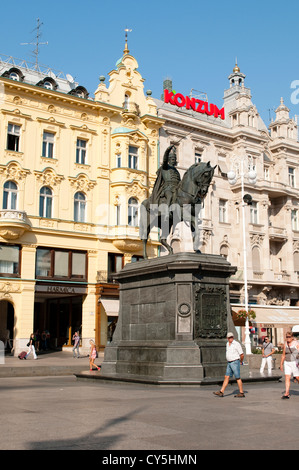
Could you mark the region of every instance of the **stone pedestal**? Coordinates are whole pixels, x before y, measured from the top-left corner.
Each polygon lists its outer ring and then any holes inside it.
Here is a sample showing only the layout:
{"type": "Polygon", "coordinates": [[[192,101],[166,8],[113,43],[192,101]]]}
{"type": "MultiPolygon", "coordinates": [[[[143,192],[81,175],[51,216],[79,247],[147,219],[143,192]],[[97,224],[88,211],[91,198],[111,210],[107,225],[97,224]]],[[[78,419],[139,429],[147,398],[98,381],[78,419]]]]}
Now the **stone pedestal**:
{"type": "Polygon", "coordinates": [[[106,346],[101,376],[132,380],[185,383],[190,382],[199,382],[210,377],[223,377],[226,366],[225,350],[228,322],[231,318],[229,302],[229,278],[236,270],[222,256],[188,253],[175,254],[128,264],[116,276],[120,286],[120,305],[119,318],[112,343],[106,346]]]}

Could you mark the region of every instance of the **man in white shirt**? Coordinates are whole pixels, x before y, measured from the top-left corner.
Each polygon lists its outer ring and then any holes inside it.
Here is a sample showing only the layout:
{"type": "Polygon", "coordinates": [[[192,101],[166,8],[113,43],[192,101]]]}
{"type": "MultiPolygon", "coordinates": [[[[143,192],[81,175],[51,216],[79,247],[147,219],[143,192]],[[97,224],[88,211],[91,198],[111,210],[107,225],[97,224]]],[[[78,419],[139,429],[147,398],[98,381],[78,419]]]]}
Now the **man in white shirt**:
{"type": "Polygon", "coordinates": [[[243,362],[244,356],[242,348],[239,342],[235,341],[233,333],[229,332],[227,334],[226,356],[227,362],[227,367],[223,383],[220,391],[212,392],[219,397],[223,397],[225,389],[227,386],[231,377],[235,376],[239,389],[239,393],[234,397],[241,398],[245,397],[243,390],[243,385],[242,381],[240,377],[240,363],[243,362]]]}

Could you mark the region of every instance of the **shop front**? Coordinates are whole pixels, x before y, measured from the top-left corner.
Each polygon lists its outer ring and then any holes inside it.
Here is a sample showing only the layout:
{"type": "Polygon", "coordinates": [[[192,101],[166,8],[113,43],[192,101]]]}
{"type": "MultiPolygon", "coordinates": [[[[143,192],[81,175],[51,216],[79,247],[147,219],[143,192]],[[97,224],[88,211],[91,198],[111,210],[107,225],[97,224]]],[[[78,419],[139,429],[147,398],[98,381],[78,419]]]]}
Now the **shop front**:
{"type": "MultiPolygon", "coordinates": [[[[266,305],[251,305],[250,308],[255,314],[255,318],[249,321],[250,336],[252,347],[260,347],[265,336],[269,337],[274,346],[280,349],[283,347],[285,335],[286,331],[291,331],[294,326],[299,324],[299,307],[266,305]]],[[[241,304],[232,304],[232,318],[237,329],[241,329],[242,340],[243,340],[245,327],[245,319],[238,319],[238,311],[245,308],[241,304]]]]}
{"type": "Polygon", "coordinates": [[[100,303],[102,310],[102,320],[104,335],[106,334],[107,336],[103,338],[106,343],[107,344],[111,343],[116,326],[118,320],[119,304],[119,299],[111,298],[101,298],[100,303]]]}
{"type": "Polygon", "coordinates": [[[12,302],[5,300],[0,300],[0,341],[2,341],[4,346],[4,350],[10,353],[13,348],[14,323],[14,307],[12,302]]]}
{"type": "Polygon", "coordinates": [[[107,344],[111,342],[112,340],[118,319],[119,305],[119,287],[117,282],[104,282],[102,278],[101,281],[97,286],[97,317],[95,327],[95,335],[96,343],[100,351],[103,350],[107,344]]]}
{"type": "Polygon", "coordinates": [[[72,337],[75,331],[82,331],[82,308],[85,297],[87,293],[87,286],[60,282],[61,283],[48,282],[46,283],[40,281],[36,283],[35,291],[34,314],[34,332],[38,334],[40,339],[40,349],[53,349],[72,346],[72,337]]]}

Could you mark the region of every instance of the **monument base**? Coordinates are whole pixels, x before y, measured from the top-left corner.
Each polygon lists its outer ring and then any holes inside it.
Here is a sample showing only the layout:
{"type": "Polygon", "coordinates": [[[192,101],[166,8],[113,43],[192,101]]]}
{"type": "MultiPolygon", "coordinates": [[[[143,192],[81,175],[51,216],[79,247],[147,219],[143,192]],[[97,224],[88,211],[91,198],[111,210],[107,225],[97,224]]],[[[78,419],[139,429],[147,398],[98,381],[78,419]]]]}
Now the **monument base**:
{"type": "Polygon", "coordinates": [[[168,380],[178,379],[187,380],[198,380],[204,378],[204,370],[200,360],[200,351],[195,342],[157,342],[153,341],[150,345],[143,342],[120,343],[116,346],[111,345],[105,354],[104,361],[102,365],[101,375],[110,375],[116,374],[123,377],[143,377],[158,378],[168,380]]]}
{"type": "Polygon", "coordinates": [[[222,256],[192,253],[188,252],[165,256],[126,265],[116,277],[120,286],[120,303],[119,318],[112,342],[106,346],[101,372],[101,377],[146,381],[173,382],[179,383],[200,382],[209,378],[223,377],[226,369],[225,351],[228,322],[233,330],[229,302],[229,276],[236,271],[222,256]]]}

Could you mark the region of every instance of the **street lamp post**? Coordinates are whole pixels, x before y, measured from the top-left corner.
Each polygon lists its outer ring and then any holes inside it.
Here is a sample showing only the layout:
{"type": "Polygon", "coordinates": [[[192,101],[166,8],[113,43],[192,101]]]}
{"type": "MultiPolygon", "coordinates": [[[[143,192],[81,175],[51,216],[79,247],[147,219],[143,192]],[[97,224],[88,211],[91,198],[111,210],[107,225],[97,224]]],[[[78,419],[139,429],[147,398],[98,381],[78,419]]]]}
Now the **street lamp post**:
{"type": "MultiPolygon", "coordinates": [[[[249,326],[248,309],[248,292],[247,269],[247,260],[246,237],[245,214],[245,208],[252,200],[251,196],[248,198],[250,202],[246,202],[246,197],[244,189],[244,177],[247,176],[250,183],[255,185],[256,179],[256,173],[253,168],[252,161],[248,161],[246,157],[244,158],[240,158],[234,161],[233,165],[235,169],[239,169],[239,174],[241,182],[242,208],[242,223],[243,245],[243,259],[244,267],[243,274],[244,280],[245,302],[245,309],[247,313],[245,323],[245,346],[246,354],[252,354],[251,347],[249,326]],[[246,173],[244,170],[244,163],[245,161],[249,163],[248,165],[249,171],[246,173]]],[[[238,176],[236,171],[232,170],[228,172],[228,180],[231,185],[233,185],[237,182],[238,176]]]]}

